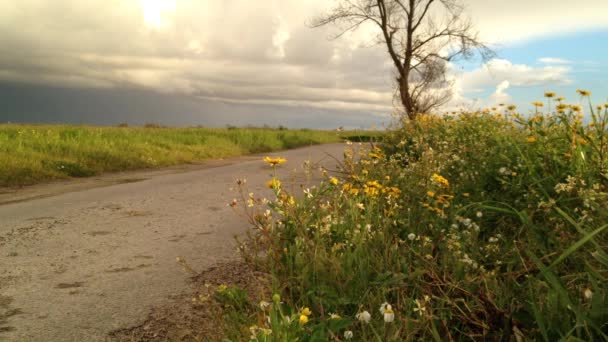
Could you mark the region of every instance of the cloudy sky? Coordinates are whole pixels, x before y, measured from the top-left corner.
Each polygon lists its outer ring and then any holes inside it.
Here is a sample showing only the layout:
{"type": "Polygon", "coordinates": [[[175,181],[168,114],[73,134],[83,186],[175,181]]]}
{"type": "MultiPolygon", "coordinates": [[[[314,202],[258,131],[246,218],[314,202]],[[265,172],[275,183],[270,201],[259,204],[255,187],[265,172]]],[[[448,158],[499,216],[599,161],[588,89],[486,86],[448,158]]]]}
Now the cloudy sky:
{"type": "MultiPolygon", "coordinates": [[[[314,16],[324,12],[334,2],[323,0],[0,0],[0,122],[57,122],[103,124],[156,122],[169,125],[260,125],[331,128],[341,126],[360,128],[385,125],[391,121],[393,86],[391,65],[382,46],[374,46],[368,30],[330,40],[332,29],[310,29],[307,24],[314,16]]],[[[451,65],[450,72],[455,95],[448,108],[490,106],[500,102],[517,104],[524,113],[530,110],[529,102],[542,98],[543,91],[552,90],[574,102],[579,101],[574,90],[581,88],[592,90],[595,103],[608,101],[608,43],[608,0],[588,0],[581,6],[565,0],[468,0],[467,10],[484,40],[495,47],[498,57],[485,63],[474,61],[451,65]]]]}

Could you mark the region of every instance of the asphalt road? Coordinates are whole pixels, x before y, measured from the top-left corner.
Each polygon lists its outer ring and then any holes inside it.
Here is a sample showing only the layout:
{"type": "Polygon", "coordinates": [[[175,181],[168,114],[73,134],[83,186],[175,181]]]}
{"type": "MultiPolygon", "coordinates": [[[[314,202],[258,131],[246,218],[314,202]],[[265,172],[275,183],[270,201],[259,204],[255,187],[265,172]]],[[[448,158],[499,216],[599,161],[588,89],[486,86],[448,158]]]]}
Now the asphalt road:
{"type": "MultiPolygon", "coordinates": [[[[238,258],[233,237],[250,228],[244,218],[236,214],[227,204],[237,196],[235,180],[245,178],[250,191],[271,196],[265,185],[272,170],[262,160],[262,156],[250,156],[156,171],[141,171],[102,176],[91,179],[42,185],[0,195],[0,341],[104,341],[109,331],[134,325],[144,319],[150,308],[164,303],[187,289],[188,276],[176,262],[176,257],[183,257],[196,270],[203,270],[218,263],[238,258]]],[[[278,169],[284,184],[292,184],[297,191],[300,184],[317,184],[319,172],[312,179],[304,175],[302,165],[307,160],[317,167],[324,166],[330,170],[335,169],[336,160],[330,156],[341,159],[344,144],[329,144],[273,153],[268,155],[285,157],[289,161],[278,169]]]]}

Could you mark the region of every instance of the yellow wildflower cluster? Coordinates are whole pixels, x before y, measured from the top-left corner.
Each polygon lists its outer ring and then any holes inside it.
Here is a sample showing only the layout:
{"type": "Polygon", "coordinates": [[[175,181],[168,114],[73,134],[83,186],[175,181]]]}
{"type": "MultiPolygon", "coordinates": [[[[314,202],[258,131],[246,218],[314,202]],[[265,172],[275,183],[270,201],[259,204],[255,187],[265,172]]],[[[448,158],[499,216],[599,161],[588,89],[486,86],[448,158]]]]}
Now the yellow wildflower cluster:
{"type": "Polygon", "coordinates": [[[436,213],[441,217],[445,217],[445,213],[443,209],[451,206],[451,201],[454,197],[453,195],[445,194],[437,194],[433,191],[427,191],[427,196],[431,198],[435,203],[432,205],[428,203],[422,203],[422,206],[436,213]]]}
{"type": "Polygon", "coordinates": [[[364,193],[372,197],[374,197],[378,195],[382,189],[383,188],[381,184],[376,181],[369,181],[364,184],[363,189],[364,193]]]}
{"type": "Polygon", "coordinates": [[[382,188],[382,192],[383,194],[387,194],[388,196],[397,197],[401,194],[401,190],[399,188],[390,186],[392,187],[386,187],[382,188]]]}
{"type": "Polygon", "coordinates": [[[280,198],[281,204],[283,204],[289,206],[294,206],[296,203],[295,198],[292,196],[286,193],[281,193],[280,198]]]}
{"type": "Polygon", "coordinates": [[[307,306],[300,311],[299,323],[302,325],[303,325],[309,322],[309,316],[313,315],[311,311],[307,306]]]}
{"type": "Polygon", "coordinates": [[[375,146],[368,154],[370,158],[374,160],[378,160],[384,158],[384,155],[382,151],[379,147],[375,146]]]}
{"type": "Polygon", "coordinates": [[[343,192],[348,193],[352,195],[358,195],[361,189],[354,187],[352,183],[345,183],[342,188],[343,192]]]}
{"type": "Polygon", "coordinates": [[[267,187],[272,189],[276,189],[280,188],[281,184],[281,183],[277,178],[273,177],[273,178],[269,180],[266,184],[267,187]]]}
{"type": "Polygon", "coordinates": [[[439,185],[444,188],[449,188],[449,181],[441,175],[434,173],[431,177],[431,181],[434,183],[439,185]]]}
{"type": "Polygon", "coordinates": [[[436,196],[436,203],[439,204],[443,205],[445,207],[449,207],[450,205],[450,200],[454,198],[454,196],[446,194],[443,194],[436,196]]]}

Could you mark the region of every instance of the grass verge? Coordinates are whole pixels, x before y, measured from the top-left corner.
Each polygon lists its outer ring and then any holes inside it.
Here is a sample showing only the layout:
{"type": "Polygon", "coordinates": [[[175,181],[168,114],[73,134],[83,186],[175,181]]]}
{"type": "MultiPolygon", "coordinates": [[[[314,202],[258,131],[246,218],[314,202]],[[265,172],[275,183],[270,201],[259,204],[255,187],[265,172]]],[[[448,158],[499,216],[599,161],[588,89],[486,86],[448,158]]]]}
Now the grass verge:
{"type": "Polygon", "coordinates": [[[115,127],[16,125],[0,125],[0,187],[21,186],[57,179],[94,176],[100,173],[157,167],[195,162],[207,159],[231,157],[260,152],[267,152],[315,144],[341,141],[344,136],[356,135],[354,132],[338,132],[314,130],[291,130],[244,128],[213,129],[209,128],[115,127]]]}

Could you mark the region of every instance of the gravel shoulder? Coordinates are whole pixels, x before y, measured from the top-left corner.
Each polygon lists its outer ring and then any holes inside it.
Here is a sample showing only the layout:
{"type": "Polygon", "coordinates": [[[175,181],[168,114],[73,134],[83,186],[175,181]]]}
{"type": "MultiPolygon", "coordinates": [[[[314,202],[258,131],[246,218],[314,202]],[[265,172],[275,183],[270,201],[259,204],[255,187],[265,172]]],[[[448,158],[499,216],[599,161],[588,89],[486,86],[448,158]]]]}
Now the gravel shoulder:
{"type": "MultiPolygon", "coordinates": [[[[154,308],[165,307],[190,291],[192,282],[175,261],[178,256],[184,258],[197,271],[210,270],[214,265],[231,264],[238,260],[233,237],[249,229],[246,221],[234,213],[227,204],[236,196],[235,180],[246,178],[251,192],[270,195],[264,184],[269,178],[270,168],[261,161],[261,156],[244,157],[152,171],[141,171],[107,175],[90,179],[40,185],[18,190],[5,190],[0,193],[0,341],[106,341],[110,332],[144,324],[154,308]]],[[[301,166],[307,160],[318,166],[335,169],[337,159],[341,159],[344,144],[329,144],[267,154],[287,158],[289,162],[281,166],[278,176],[296,189],[301,185],[317,183],[320,179],[307,179],[301,166]]]]}

